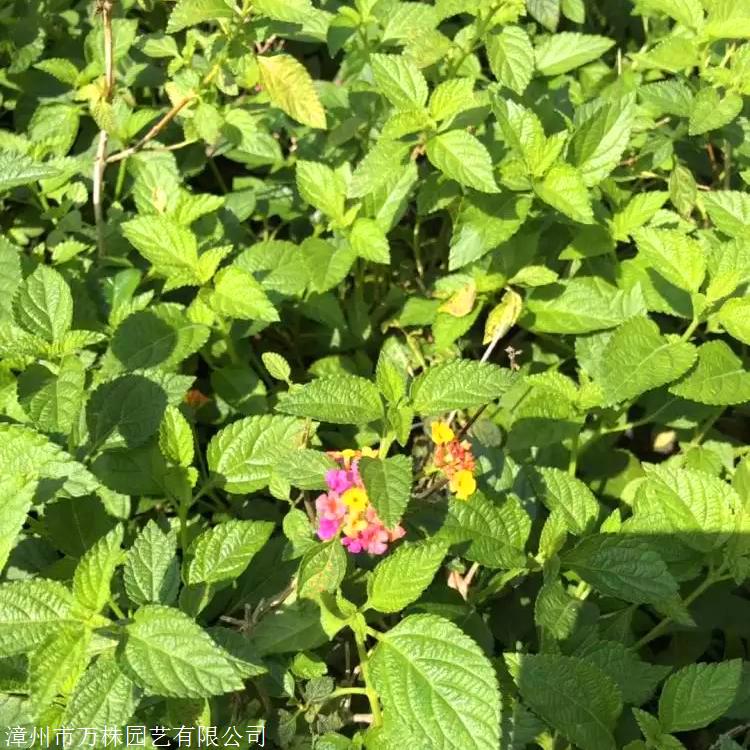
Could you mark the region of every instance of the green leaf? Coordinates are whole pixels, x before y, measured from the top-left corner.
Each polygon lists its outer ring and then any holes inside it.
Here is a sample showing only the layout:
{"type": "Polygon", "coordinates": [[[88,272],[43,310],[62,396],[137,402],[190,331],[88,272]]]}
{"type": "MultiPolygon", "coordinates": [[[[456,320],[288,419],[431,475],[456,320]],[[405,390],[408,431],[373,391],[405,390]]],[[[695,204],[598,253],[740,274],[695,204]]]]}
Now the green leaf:
{"type": "Polygon", "coordinates": [[[547,29],[550,31],[555,31],[558,25],[560,16],[560,0],[526,0],[526,4],[529,14],[547,29]]]}
{"type": "Polygon", "coordinates": [[[738,691],[742,674],[742,659],[733,659],[716,664],[696,663],[682,668],[667,679],[659,699],[659,720],[664,730],[669,732],[694,730],[705,727],[723,716],[733,702],[738,691]]]}
{"type": "Polygon", "coordinates": [[[314,128],[326,129],[326,115],[307,69],[292,56],[285,54],[278,54],[273,56],[260,56],[256,58],[260,72],[261,82],[268,94],[272,104],[282,110],[294,120],[314,128]]]}
{"type": "Polygon", "coordinates": [[[568,72],[580,66],[598,59],[614,45],[614,41],[605,37],[572,32],[563,32],[545,37],[536,49],[536,67],[539,72],[547,76],[554,76],[568,72]]]}
{"type": "Polygon", "coordinates": [[[159,427],[159,446],[162,453],[168,460],[175,464],[186,467],[191,466],[194,456],[194,439],[192,429],[180,410],[173,406],[167,406],[159,427]]]}
{"type": "Polygon", "coordinates": [[[534,189],[539,198],[573,220],[585,224],[593,223],[594,219],[590,198],[583,175],[579,170],[572,166],[564,163],[558,163],[552,167],[541,182],[535,184],[534,189]]]}
{"type": "Polygon", "coordinates": [[[60,170],[52,164],[40,162],[27,155],[4,149],[0,149],[0,191],[6,191],[16,187],[29,184],[42,179],[53,177],[59,174],[60,170]]]}
{"type": "Polygon", "coordinates": [[[284,413],[336,424],[364,424],[383,418],[383,406],[378,389],[371,381],[358,376],[342,374],[319,378],[295,390],[277,404],[277,410],[284,413]]]}
{"type": "Polygon", "coordinates": [[[456,270],[479,259],[511,238],[523,225],[533,202],[529,196],[507,192],[499,196],[473,193],[467,196],[461,201],[459,213],[454,221],[449,258],[449,270],[456,270]]]}
{"type": "Polygon", "coordinates": [[[669,339],[661,334],[657,325],[645,316],[636,316],[627,321],[614,332],[603,351],[599,371],[601,375],[599,381],[604,397],[603,406],[611,406],[634,398],[647,391],[672,382],[682,375],[693,365],[697,356],[695,347],[688,343],[669,339]]]}
{"type": "Polygon", "coordinates": [[[581,334],[615,327],[634,315],[645,313],[645,302],[640,288],[636,287],[629,291],[619,290],[599,277],[579,277],[564,282],[544,286],[533,290],[526,297],[521,322],[536,332],[581,334]]]}
{"type": "Polygon", "coordinates": [[[410,615],[389,631],[382,634],[370,660],[372,684],[383,703],[385,728],[396,733],[406,742],[398,746],[461,748],[465,750],[498,750],[500,739],[500,696],[494,669],[477,644],[452,623],[440,617],[427,615],[410,615]]]}
{"type": "Polygon", "coordinates": [[[481,406],[498,398],[508,390],[515,380],[513,372],[492,364],[473,361],[456,359],[431,367],[419,375],[411,385],[410,396],[415,412],[422,416],[433,416],[456,409],[465,409],[481,406]]]}
{"type": "Polygon", "coordinates": [[[375,83],[378,89],[396,109],[406,110],[423,107],[427,102],[428,90],[426,81],[420,70],[411,62],[403,56],[397,55],[374,54],[370,56],[370,62],[375,83]]]}
{"type": "Polygon", "coordinates": [[[616,240],[624,241],[638,229],[648,222],[664,204],[670,195],[665,191],[653,191],[635,194],[625,206],[614,214],[611,221],[612,235],[616,240]]]}
{"type": "Polygon", "coordinates": [[[207,453],[208,468],[222,483],[224,490],[230,493],[246,493],[256,491],[268,485],[275,465],[289,451],[301,446],[308,431],[303,421],[289,417],[264,415],[244,418],[221,429],[209,442],[207,453]]]}
{"type": "Polygon", "coordinates": [[[661,604],[675,597],[678,592],[678,586],[660,555],[646,542],[638,538],[611,534],[599,534],[583,539],[571,550],[563,555],[563,564],[570,568],[602,594],[638,604],[642,603],[661,604]]]}
{"type": "Polygon", "coordinates": [[[671,671],[671,667],[652,664],[640,660],[636,654],[623,643],[609,640],[601,640],[584,645],[575,655],[597,666],[615,682],[621,691],[624,703],[639,706],[651,698],[657,685],[671,671]]]}
{"type": "Polygon", "coordinates": [[[261,357],[263,363],[270,376],[277,380],[290,383],[291,373],[291,369],[289,364],[283,356],[275,352],[264,352],[261,357]]]}
{"type": "Polygon", "coordinates": [[[523,654],[518,657],[519,663],[512,671],[524,702],[549,725],[560,732],[572,743],[583,750],[615,750],[616,745],[612,734],[615,723],[622,710],[621,694],[614,681],[595,665],[573,657],[550,654],[523,654]]]}
{"type": "Polygon", "coordinates": [[[329,639],[322,625],[322,614],[319,605],[310,599],[298,599],[293,602],[277,608],[261,619],[253,633],[253,644],[261,656],[272,654],[295,652],[315,648],[327,642],[329,639]]]}
{"type": "Polygon", "coordinates": [[[719,310],[718,317],[719,322],[730,336],[746,344],[750,344],[750,297],[745,297],[741,298],[733,298],[726,301],[719,310]]]}
{"type": "Polygon", "coordinates": [[[186,572],[186,582],[190,585],[202,583],[216,583],[237,578],[245,569],[255,555],[269,539],[274,527],[274,523],[262,521],[249,521],[234,519],[219,524],[201,533],[195,540],[189,550],[190,558],[186,572]]]}
{"type": "Polygon", "coordinates": [[[453,546],[458,545],[462,556],[490,568],[511,568],[525,565],[526,556],[524,550],[531,528],[531,520],[513,495],[496,504],[477,490],[467,501],[450,498],[448,513],[434,539],[453,546]]]}
{"type": "Polygon", "coordinates": [[[505,26],[498,34],[490,35],[486,43],[487,54],[491,70],[497,81],[521,96],[531,81],[534,69],[534,51],[528,35],[522,28],[515,26],[505,26]]]}
{"type": "Polygon", "coordinates": [[[128,554],[123,573],[123,579],[126,592],[131,601],[138,605],[153,603],[169,605],[175,601],[179,587],[179,568],[176,556],[176,547],[177,537],[175,532],[167,533],[163,532],[154,520],[150,520],[140,532],[128,554]]]}
{"type": "Polygon", "coordinates": [[[599,515],[599,504],[590,489],[580,480],[561,470],[549,467],[541,467],[533,477],[533,481],[540,499],[548,507],[550,511],[560,516],[569,532],[579,536],[588,532],[599,515]]]}
{"type": "Polygon", "coordinates": [[[346,184],[343,178],[326,165],[317,162],[300,160],[296,166],[296,180],[298,189],[303,199],[320,210],[328,216],[339,221],[343,219],[346,190],[346,184]]]}
{"type": "Polygon", "coordinates": [[[173,289],[183,286],[198,286],[205,280],[200,273],[196,238],[191,230],[179,224],[174,220],[160,215],[151,215],[138,217],[125,222],[121,225],[124,236],[153,267],[155,273],[167,279],[165,290],[173,289]]]}
{"type": "Polygon", "coordinates": [[[123,526],[119,524],[85,553],[78,564],[74,573],[72,590],[75,600],[94,613],[100,612],[108,601],[110,597],[111,582],[116,568],[122,559],[121,546],[123,539],[123,526]]]}
{"type": "Polygon", "coordinates": [[[86,666],[88,660],[87,651],[92,635],[91,631],[80,624],[64,626],[32,653],[29,659],[29,684],[32,702],[40,708],[46,708],[62,690],[66,682],[75,680],[86,666]]]}
{"type": "Polygon", "coordinates": [[[396,526],[400,521],[406,509],[411,492],[412,480],[412,463],[410,457],[400,455],[389,458],[377,458],[361,457],[359,464],[359,470],[370,500],[383,524],[390,529],[396,526]]]}
{"type": "Polygon", "coordinates": [[[495,182],[491,157],[484,145],[474,136],[463,130],[453,130],[434,136],[427,141],[426,152],[431,163],[447,176],[465,186],[487,193],[496,193],[500,192],[495,182]]]}
{"type": "Polygon", "coordinates": [[[37,428],[43,432],[69,434],[77,422],[84,401],[85,367],[77,356],[71,355],[61,361],[56,373],[46,366],[38,363],[31,364],[18,378],[18,400],[37,428]]]}
{"type": "Polygon", "coordinates": [[[0,477],[0,573],[4,569],[9,556],[16,543],[18,535],[26,521],[37,487],[37,483],[22,476],[12,474],[0,477]]]}
{"type": "Polygon", "coordinates": [[[354,170],[348,189],[348,197],[353,198],[359,198],[374,192],[383,186],[392,178],[398,175],[410,150],[409,144],[400,141],[386,139],[381,135],[354,170]]]}
{"type": "Polygon", "coordinates": [[[267,296],[261,285],[250,272],[233,265],[220,270],[214,278],[214,291],[210,299],[211,307],[222,317],[269,322],[275,322],[279,320],[278,312],[267,296]]]}
{"type": "Polygon", "coordinates": [[[698,349],[698,360],[696,366],[691,370],[677,383],[669,388],[670,392],[676,395],[699,403],[713,405],[727,405],[744,403],[750,400],[750,372],[744,369],[742,362],[725,342],[717,340],[702,344],[698,349]]]}
{"type": "Polygon", "coordinates": [[[243,684],[229,655],[212,640],[210,636],[189,617],[175,608],[158,605],[147,605],[137,610],[133,619],[125,628],[126,639],[122,654],[122,661],[135,680],[148,695],[166,696],[182,698],[197,698],[216,695],[242,689],[243,684]]]}
{"type": "Polygon", "coordinates": [[[635,116],[635,96],[630,96],[604,103],[576,129],[570,143],[571,160],[581,173],[585,185],[590,186],[598,184],[617,166],[628,144],[635,116]]]}
{"type": "Polygon", "coordinates": [[[689,135],[695,135],[702,134],[723,127],[735,119],[743,109],[743,98],[738,94],[730,92],[721,97],[716,89],[711,87],[707,87],[699,90],[694,99],[693,106],[689,120],[689,135]]]}
{"type": "Polygon", "coordinates": [[[27,652],[54,634],[67,623],[74,623],[70,612],[73,600],[69,590],[59,582],[42,579],[33,579],[0,584],[0,657],[4,657],[27,652]]]}
{"type": "Polygon", "coordinates": [[[670,201],[682,216],[689,217],[692,212],[697,200],[698,194],[697,184],[691,171],[687,168],[679,164],[677,164],[671,174],[669,182],[669,193],[670,201]]]}
{"type": "Polygon", "coordinates": [[[734,520],[730,508],[741,506],[739,500],[729,485],[717,478],[696,470],[665,465],[649,467],[646,480],[638,486],[634,500],[635,518],[645,533],[675,536],[687,546],[701,552],[708,552],[723,545],[735,528],[734,520]]]}
{"type": "Polygon", "coordinates": [[[638,6],[640,10],[648,12],[659,12],[669,16],[681,24],[691,29],[696,30],[700,29],[703,23],[703,9],[699,0],[639,0],[638,6]]]}
{"type": "Polygon", "coordinates": [[[302,449],[287,452],[274,467],[278,475],[295,487],[302,489],[327,489],[325,478],[326,472],[332,469],[339,468],[337,464],[323,452],[310,449],[302,449]]]}
{"type": "Polygon", "coordinates": [[[222,18],[232,18],[234,14],[232,9],[225,0],[178,0],[170,14],[166,29],[167,33],[173,33],[188,27],[222,18]]]}
{"type": "Polygon", "coordinates": [[[458,78],[444,80],[435,88],[430,97],[429,104],[430,115],[436,120],[445,120],[453,117],[476,106],[476,98],[473,90],[474,82],[468,78],[458,78]]]}
{"type": "Polygon", "coordinates": [[[275,20],[290,23],[304,23],[313,10],[310,0],[254,0],[253,5],[253,9],[259,13],[275,20]]]}
{"type": "Polygon", "coordinates": [[[163,388],[152,380],[142,375],[128,374],[98,386],[90,396],[86,409],[86,419],[91,441],[97,448],[116,432],[130,448],[142,444],[157,432],[167,405],[167,396],[163,388]]]}
{"type": "Polygon", "coordinates": [[[401,611],[418,599],[432,581],[447,552],[447,547],[433,540],[415,544],[405,544],[378,564],[368,580],[368,595],[367,606],[384,613],[393,613],[401,611]]]}
{"type": "Polygon", "coordinates": [[[20,286],[14,299],[14,316],[17,324],[30,333],[41,337],[50,342],[59,342],[67,331],[71,328],[73,312],[73,298],[69,287],[62,275],[49,267],[40,265],[20,286]]]}
{"type": "Polygon", "coordinates": [[[379,224],[375,220],[366,218],[358,218],[353,225],[349,239],[352,247],[357,256],[376,263],[389,264],[391,260],[388,239],[379,224]]]}
{"type": "Polygon", "coordinates": [[[739,191],[720,190],[709,192],[702,196],[705,208],[715,226],[721,231],[730,236],[745,239],[750,239],[750,195],[739,191]]]}
{"type": "Polygon", "coordinates": [[[339,538],[335,538],[328,542],[314,545],[304,553],[300,563],[298,583],[298,593],[300,597],[313,599],[325,592],[334,592],[341,583],[346,573],[347,563],[347,554],[339,538]]]}
{"type": "Polygon", "coordinates": [[[86,670],[77,684],[67,703],[62,720],[63,725],[73,727],[123,727],[132,718],[142,693],[117,662],[113,653],[102,653],[86,670]]]}

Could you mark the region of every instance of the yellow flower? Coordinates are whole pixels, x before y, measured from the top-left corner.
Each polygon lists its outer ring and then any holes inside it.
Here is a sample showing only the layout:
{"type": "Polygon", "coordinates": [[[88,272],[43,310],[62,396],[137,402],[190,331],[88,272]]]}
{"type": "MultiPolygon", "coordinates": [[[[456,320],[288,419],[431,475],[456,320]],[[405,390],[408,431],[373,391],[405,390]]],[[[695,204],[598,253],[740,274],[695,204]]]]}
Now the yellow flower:
{"type": "Polygon", "coordinates": [[[440,421],[434,421],[431,426],[431,434],[433,442],[439,445],[452,441],[455,437],[455,435],[448,423],[440,421]]]}
{"type": "Polygon", "coordinates": [[[359,515],[350,515],[342,528],[343,532],[345,536],[354,537],[361,531],[365,530],[368,526],[368,522],[359,515]]]}
{"type": "Polygon", "coordinates": [[[361,452],[362,456],[366,457],[375,458],[377,457],[378,453],[377,449],[375,449],[368,447],[362,447],[361,452]]]}
{"type": "Polygon", "coordinates": [[[463,469],[455,473],[450,480],[449,487],[458,499],[462,500],[466,500],[476,491],[476,481],[472,473],[473,472],[463,469]]]}
{"type": "Polygon", "coordinates": [[[367,506],[369,502],[367,494],[364,489],[357,487],[351,487],[342,494],[341,499],[350,509],[351,512],[357,514],[363,512],[367,506]]]}

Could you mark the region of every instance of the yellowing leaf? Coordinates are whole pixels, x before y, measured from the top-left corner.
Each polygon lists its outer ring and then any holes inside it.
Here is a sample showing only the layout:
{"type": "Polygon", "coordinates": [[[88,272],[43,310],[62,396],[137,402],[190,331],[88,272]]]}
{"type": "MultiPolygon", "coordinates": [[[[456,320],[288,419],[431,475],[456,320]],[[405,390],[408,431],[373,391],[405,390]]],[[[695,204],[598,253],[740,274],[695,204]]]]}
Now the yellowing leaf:
{"type": "Polygon", "coordinates": [[[258,57],[261,84],[266,90],[272,103],[294,119],[303,124],[322,129],[326,129],[326,116],[314,87],[312,79],[305,67],[290,55],[283,54],[270,57],[258,57]]]}

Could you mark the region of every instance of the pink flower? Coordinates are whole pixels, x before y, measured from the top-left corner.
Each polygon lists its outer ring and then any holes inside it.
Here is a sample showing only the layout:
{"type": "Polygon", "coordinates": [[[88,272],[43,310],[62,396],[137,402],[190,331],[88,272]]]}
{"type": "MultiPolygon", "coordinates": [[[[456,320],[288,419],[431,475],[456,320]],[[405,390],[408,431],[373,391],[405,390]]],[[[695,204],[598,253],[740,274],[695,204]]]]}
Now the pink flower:
{"type": "Polygon", "coordinates": [[[347,471],[343,469],[331,469],[327,471],[325,476],[326,482],[331,491],[341,494],[351,487],[353,483],[352,479],[347,471]]]}
{"type": "Polygon", "coordinates": [[[319,517],[338,521],[346,515],[347,507],[343,501],[335,494],[321,494],[316,500],[316,509],[319,517]]]}
{"type": "Polygon", "coordinates": [[[389,541],[395,541],[405,536],[406,532],[404,528],[399,525],[398,524],[395,528],[389,531],[389,541]]]}
{"type": "Polygon", "coordinates": [[[333,538],[338,533],[340,525],[340,521],[336,519],[325,518],[321,517],[319,520],[317,532],[319,538],[324,541],[327,541],[333,538]]]}
{"type": "Polygon", "coordinates": [[[342,538],[342,544],[347,547],[348,551],[355,554],[361,552],[363,548],[361,542],[358,537],[346,537],[346,536],[342,538]]]}

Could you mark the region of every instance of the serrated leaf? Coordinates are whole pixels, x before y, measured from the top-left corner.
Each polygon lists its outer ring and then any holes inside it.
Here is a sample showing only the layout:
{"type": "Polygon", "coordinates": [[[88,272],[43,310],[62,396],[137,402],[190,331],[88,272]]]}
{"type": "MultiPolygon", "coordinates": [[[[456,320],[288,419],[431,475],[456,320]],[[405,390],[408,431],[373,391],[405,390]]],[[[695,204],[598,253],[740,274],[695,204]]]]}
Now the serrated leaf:
{"type": "Polygon", "coordinates": [[[375,83],[378,89],[396,109],[406,110],[423,107],[426,103],[428,94],[427,84],[423,74],[413,63],[403,56],[395,55],[374,54],[369,58],[375,83]]]}
{"type": "Polygon", "coordinates": [[[447,548],[438,542],[429,541],[422,543],[404,545],[379,563],[368,580],[368,595],[367,606],[380,612],[391,613],[401,611],[417,600],[432,581],[447,552],[447,548]]]}
{"type": "Polygon", "coordinates": [[[385,233],[376,220],[365,218],[358,218],[353,224],[349,238],[352,248],[357,256],[376,263],[389,264],[391,260],[389,243],[385,233]]]}
{"type": "Polygon", "coordinates": [[[167,33],[173,33],[188,27],[222,18],[232,18],[234,14],[228,3],[223,0],[178,0],[170,14],[166,29],[167,33]]]}
{"type": "Polygon", "coordinates": [[[723,127],[735,119],[742,112],[743,102],[742,96],[733,92],[728,92],[722,98],[714,87],[707,87],[699,90],[694,99],[689,121],[689,135],[695,135],[702,134],[723,127]]]}
{"type": "Polygon", "coordinates": [[[598,184],[617,166],[624,151],[627,148],[635,116],[635,96],[629,96],[622,99],[604,103],[597,111],[576,128],[569,147],[572,161],[581,173],[585,185],[590,186],[598,184]]]}
{"type": "Polygon", "coordinates": [[[137,217],[121,224],[124,236],[153,267],[155,272],[167,279],[166,289],[171,289],[187,285],[198,286],[203,280],[200,276],[196,237],[191,230],[166,217],[158,215],[137,217]]]}
{"type": "Polygon", "coordinates": [[[348,189],[348,197],[353,198],[359,198],[374,192],[383,186],[391,178],[397,175],[402,168],[410,149],[409,144],[385,138],[381,136],[367,153],[354,170],[348,189]]]}
{"type": "Polygon", "coordinates": [[[0,477],[0,573],[4,568],[9,556],[17,541],[17,537],[27,519],[27,515],[32,505],[33,498],[37,487],[37,481],[18,475],[11,474],[0,477]]]}
{"type": "Polygon", "coordinates": [[[73,299],[69,286],[60,273],[46,266],[41,265],[23,281],[18,289],[13,304],[15,321],[28,332],[41,337],[50,342],[58,342],[71,327],[73,312],[73,299]]]}
{"type": "Polygon", "coordinates": [[[700,403],[712,405],[726,405],[743,403],[750,400],[750,372],[744,369],[742,361],[725,342],[718,340],[705,343],[700,346],[697,353],[698,358],[697,363],[679,382],[669,388],[670,392],[678,396],[700,403]]]}
{"type": "Polygon", "coordinates": [[[732,237],[750,239],[750,195],[739,191],[720,190],[707,193],[702,196],[705,208],[714,224],[719,230],[732,237]]]}
{"type": "Polygon", "coordinates": [[[256,11],[275,20],[290,23],[304,23],[307,18],[313,10],[310,0],[254,0],[253,7],[256,11]]]}
{"type": "Polygon", "coordinates": [[[278,312],[266,294],[261,285],[250,272],[233,265],[220,270],[214,277],[214,291],[210,299],[211,307],[222,317],[269,322],[275,322],[279,320],[278,312]]]}
{"type": "Polygon", "coordinates": [[[524,702],[547,723],[560,732],[581,750],[614,750],[616,746],[612,732],[616,721],[622,710],[621,694],[615,683],[602,671],[594,665],[573,657],[549,654],[519,654],[520,663],[516,668],[515,678],[524,702]]]}
{"type": "Polygon", "coordinates": [[[0,191],[6,191],[16,187],[29,184],[39,180],[56,176],[61,172],[54,164],[37,161],[27,155],[3,149],[0,150],[0,191]]]}
{"type": "Polygon", "coordinates": [[[560,0],[526,0],[526,6],[530,15],[546,28],[550,31],[555,31],[558,25],[560,16],[560,0]]]}
{"type": "Polygon", "coordinates": [[[189,551],[190,557],[186,572],[186,580],[189,585],[204,583],[216,583],[237,578],[244,570],[255,555],[269,539],[274,527],[273,523],[261,521],[250,521],[234,519],[219,524],[201,533],[194,541],[189,551]]]}
{"type": "Polygon", "coordinates": [[[77,566],[74,574],[72,591],[76,601],[94,613],[100,612],[110,598],[111,581],[116,568],[121,560],[121,546],[124,534],[122,525],[118,525],[102,538],[84,554],[77,566]]]}
{"type": "Polygon", "coordinates": [[[288,394],[288,396],[277,404],[277,410],[284,413],[336,424],[364,424],[378,420],[383,417],[383,406],[378,389],[371,381],[358,376],[342,374],[318,378],[288,394]]]}
{"type": "Polygon", "coordinates": [[[427,141],[426,152],[430,162],[448,177],[467,187],[486,193],[499,193],[493,174],[493,164],[489,153],[483,144],[474,136],[463,130],[452,130],[435,136],[427,141]]]}
{"type": "Polygon", "coordinates": [[[613,215],[611,223],[613,237],[617,240],[624,240],[649,221],[664,204],[670,195],[665,191],[652,191],[634,195],[624,207],[613,215]]]}
{"type": "Polygon", "coordinates": [[[520,95],[524,92],[531,80],[534,69],[534,50],[528,35],[524,29],[516,26],[505,26],[498,34],[490,35],[486,43],[487,54],[491,70],[498,82],[520,95]]]}
{"type": "Polygon", "coordinates": [[[551,512],[558,514],[564,520],[564,524],[570,533],[580,536],[588,532],[599,514],[599,504],[590,489],[580,480],[561,470],[549,467],[541,467],[532,479],[539,497],[551,512]]]}
{"type": "Polygon", "coordinates": [[[531,528],[531,521],[517,499],[511,495],[497,504],[477,490],[467,501],[450,498],[448,508],[448,513],[434,539],[459,548],[462,556],[490,568],[510,568],[523,566],[526,558],[524,550],[531,528]]]}
{"type": "Polygon", "coordinates": [[[476,99],[473,90],[474,82],[468,78],[457,78],[444,80],[435,88],[430,97],[429,104],[430,115],[436,120],[445,120],[472,108],[476,105],[476,99]]]}
{"type": "Polygon", "coordinates": [[[73,727],[118,727],[125,726],[134,713],[141,695],[141,691],[123,670],[112,653],[103,653],[86,670],[77,684],[67,703],[63,716],[63,725],[73,727]]]}
{"type": "Polygon", "coordinates": [[[275,465],[287,452],[300,446],[307,432],[304,422],[291,417],[264,415],[244,418],[225,427],[212,438],[207,448],[207,460],[210,471],[219,478],[225,491],[232,493],[254,492],[268,485],[275,465]]]}
{"type": "Polygon", "coordinates": [[[643,316],[637,316],[627,321],[615,331],[603,351],[598,380],[604,396],[603,406],[610,406],[634,398],[647,391],[675,381],[693,365],[697,357],[696,348],[687,342],[670,340],[663,336],[654,322],[643,316]]]}
{"type": "Polygon", "coordinates": [[[346,184],[342,177],[328,166],[318,162],[299,160],[296,166],[296,183],[301,196],[309,203],[322,211],[327,215],[337,220],[342,220],[344,213],[344,207],[346,192],[346,184]]]}
{"type": "Polygon", "coordinates": [[[643,603],[660,604],[674,598],[678,592],[677,583],[668,570],[664,561],[648,543],[638,538],[614,534],[598,534],[584,539],[563,555],[563,564],[570,568],[602,594],[638,604],[643,603]]]}
{"type": "Polygon", "coordinates": [[[541,182],[535,184],[535,191],[539,198],[573,220],[585,224],[592,224],[594,220],[590,197],[582,173],[573,166],[563,163],[558,163],[551,168],[541,182]]]}
{"type": "Polygon", "coordinates": [[[167,406],[159,427],[159,446],[162,453],[168,460],[178,465],[186,467],[191,465],[194,457],[194,438],[190,425],[177,407],[173,406],[167,406]]]}
{"type": "Polygon", "coordinates": [[[726,301],[719,310],[718,317],[718,321],[722,325],[729,335],[745,344],[750,344],[750,297],[744,297],[742,298],[733,298],[726,301]]]}
{"type": "Polygon", "coordinates": [[[666,732],[687,731],[702,728],[723,716],[734,700],[737,693],[742,675],[742,659],[734,659],[715,664],[699,663],[686,666],[669,677],[665,683],[659,699],[659,721],[666,732]]]}
{"type": "Polygon", "coordinates": [[[189,617],[178,609],[159,605],[147,605],[137,610],[132,621],[125,628],[126,639],[122,654],[122,661],[134,679],[144,690],[147,695],[193,698],[216,695],[242,689],[243,684],[229,655],[213,641],[209,635],[189,617]]]}
{"type": "Polygon", "coordinates": [[[370,500],[376,511],[381,522],[388,528],[393,528],[398,524],[405,511],[410,497],[412,482],[412,463],[409,457],[401,455],[388,458],[377,458],[361,457],[359,464],[359,470],[370,500]]]}
{"type": "Polygon", "coordinates": [[[176,534],[162,532],[154,520],[150,520],[139,534],[128,553],[123,572],[123,580],[127,596],[136,604],[141,605],[155,603],[168,605],[173,603],[176,598],[179,587],[179,570],[176,554],[176,534]]]}
{"type": "Polygon", "coordinates": [[[268,93],[271,103],[299,122],[314,128],[326,129],[326,115],[307,69],[292,56],[284,54],[280,54],[269,57],[261,56],[256,57],[260,72],[261,82],[268,93]]]}
{"type": "Polygon", "coordinates": [[[563,32],[548,36],[536,47],[536,67],[539,72],[547,76],[553,76],[568,72],[580,66],[598,59],[614,45],[614,41],[605,37],[573,32],[563,32]]]}
{"type": "Polygon", "coordinates": [[[341,583],[346,573],[347,563],[347,554],[339,538],[334,538],[333,540],[313,546],[305,552],[300,562],[299,575],[297,586],[300,597],[316,599],[322,593],[335,591],[341,583]]]}
{"type": "Polygon", "coordinates": [[[453,623],[433,615],[411,615],[381,636],[370,661],[373,685],[383,703],[385,727],[394,727],[411,745],[474,750],[497,750],[500,739],[500,697],[494,670],[480,648],[453,623]]]}
{"type": "Polygon", "coordinates": [[[62,627],[31,654],[29,661],[29,682],[32,701],[41,709],[47,707],[59,693],[63,692],[66,682],[74,681],[83,670],[88,660],[86,652],[91,640],[92,632],[81,624],[69,625],[62,627]]]}
{"type": "Polygon", "coordinates": [[[457,359],[431,367],[416,378],[411,387],[410,396],[415,412],[423,416],[433,416],[456,409],[466,409],[483,405],[499,397],[509,389],[515,379],[512,371],[492,364],[457,359]]]}
{"type": "Polygon", "coordinates": [[[74,600],[69,590],[59,582],[42,579],[25,580],[0,584],[0,657],[4,657],[27,652],[55,633],[65,624],[74,622],[70,612],[74,600]]]}

